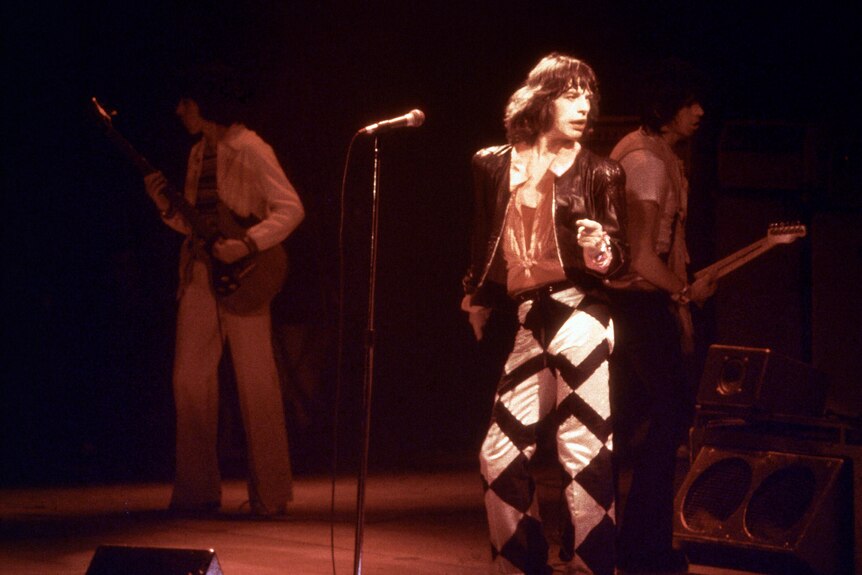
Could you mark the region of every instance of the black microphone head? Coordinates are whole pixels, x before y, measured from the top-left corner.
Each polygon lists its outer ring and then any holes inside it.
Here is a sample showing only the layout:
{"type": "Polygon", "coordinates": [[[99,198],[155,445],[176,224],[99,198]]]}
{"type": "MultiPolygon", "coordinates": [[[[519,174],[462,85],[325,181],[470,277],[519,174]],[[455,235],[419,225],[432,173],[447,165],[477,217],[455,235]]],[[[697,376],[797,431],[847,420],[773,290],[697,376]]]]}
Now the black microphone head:
{"type": "Polygon", "coordinates": [[[425,113],[418,109],[413,109],[408,115],[411,117],[408,125],[412,127],[418,127],[423,124],[425,119],[425,113]]]}

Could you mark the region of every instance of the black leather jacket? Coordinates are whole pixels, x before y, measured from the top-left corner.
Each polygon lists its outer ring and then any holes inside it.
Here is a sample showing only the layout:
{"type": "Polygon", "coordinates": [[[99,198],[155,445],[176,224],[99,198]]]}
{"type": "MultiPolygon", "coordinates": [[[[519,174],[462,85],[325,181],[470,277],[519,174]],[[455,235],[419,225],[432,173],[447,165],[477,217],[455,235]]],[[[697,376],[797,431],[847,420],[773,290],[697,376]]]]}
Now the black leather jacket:
{"type": "MultiPolygon", "coordinates": [[[[570,169],[554,180],[554,225],[559,255],[567,278],[586,291],[593,292],[602,287],[602,279],[621,275],[627,266],[627,249],[623,227],[625,203],[625,173],[616,161],[604,158],[582,148],[570,169]],[[588,218],[601,223],[611,239],[613,258],[610,269],[604,276],[586,267],[582,247],[578,245],[576,220],[588,218]]],[[[472,161],[475,193],[471,247],[471,264],[462,282],[466,294],[472,294],[472,304],[490,307],[506,306],[506,269],[499,240],[511,197],[509,179],[512,145],[504,145],[482,149],[475,154],[472,161]]]]}

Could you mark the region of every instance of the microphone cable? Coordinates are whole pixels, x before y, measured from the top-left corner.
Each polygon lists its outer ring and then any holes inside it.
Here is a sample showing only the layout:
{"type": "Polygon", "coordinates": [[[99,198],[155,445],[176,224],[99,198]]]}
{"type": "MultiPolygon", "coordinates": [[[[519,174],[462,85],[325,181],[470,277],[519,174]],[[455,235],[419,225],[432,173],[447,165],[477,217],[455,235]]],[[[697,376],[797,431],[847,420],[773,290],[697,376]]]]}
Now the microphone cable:
{"type": "Polygon", "coordinates": [[[336,575],[335,542],[336,494],[338,456],[339,410],[343,380],[343,365],[345,330],[345,311],[344,307],[345,289],[345,247],[344,243],[345,223],[345,202],[348,171],[354,143],[361,132],[355,132],[351,138],[346,153],[340,190],[339,203],[338,238],[338,286],[337,290],[338,304],[338,315],[336,364],[336,383],[332,414],[332,426],[330,472],[331,489],[330,496],[330,551],[332,574],[336,575]]]}

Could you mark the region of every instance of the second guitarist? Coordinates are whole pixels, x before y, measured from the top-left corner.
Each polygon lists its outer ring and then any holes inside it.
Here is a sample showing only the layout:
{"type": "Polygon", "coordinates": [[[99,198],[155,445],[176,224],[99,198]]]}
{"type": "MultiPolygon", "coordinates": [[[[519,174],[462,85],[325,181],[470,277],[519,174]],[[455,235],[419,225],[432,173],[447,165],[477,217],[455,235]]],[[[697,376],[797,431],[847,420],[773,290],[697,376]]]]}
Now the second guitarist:
{"type": "MultiPolygon", "coordinates": [[[[232,265],[248,260],[254,273],[270,273],[265,269],[256,269],[256,257],[276,248],[305,218],[302,202],[282,169],[271,147],[238,120],[241,100],[230,71],[206,67],[187,80],[175,112],[189,133],[202,136],[190,152],[183,198],[195,211],[184,216],[163,175],[158,172],[145,176],[145,186],[167,225],[188,236],[182,248],[173,384],[177,419],[175,483],[169,507],[181,511],[214,511],[221,505],[221,482],[217,451],[218,421],[218,366],[226,343],[229,347],[234,367],[250,467],[248,482],[250,511],[258,516],[283,513],[292,496],[292,479],[281,391],[272,350],[269,303],[266,299],[239,311],[217,289],[223,273],[229,275],[232,265]],[[188,219],[198,215],[210,229],[218,229],[216,235],[203,239],[188,219]],[[255,222],[246,228],[236,222],[243,220],[255,222]]],[[[243,284],[245,270],[229,281],[243,284]]],[[[231,293],[235,286],[219,289],[231,293]]]]}
{"type": "Polygon", "coordinates": [[[683,164],[677,152],[695,134],[704,113],[695,72],[670,63],[638,86],[643,98],[640,128],[623,137],[610,154],[626,170],[627,235],[631,251],[632,281],[624,282],[609,292],[616,337],[610,364],[615,460],[617,470],[631,481],[616,481],[630,488],[618,498],[618,565],[621,573],[688,573],[686,557],[672,546],[674,481],[677,447],[683,442],[694,411],[695,391],[685,365],[691,361],[692,345],[688,301],[701,303],[716,290],[711,275],[688,283],[685,221],[688,210],[688,184],[683,164]]]}

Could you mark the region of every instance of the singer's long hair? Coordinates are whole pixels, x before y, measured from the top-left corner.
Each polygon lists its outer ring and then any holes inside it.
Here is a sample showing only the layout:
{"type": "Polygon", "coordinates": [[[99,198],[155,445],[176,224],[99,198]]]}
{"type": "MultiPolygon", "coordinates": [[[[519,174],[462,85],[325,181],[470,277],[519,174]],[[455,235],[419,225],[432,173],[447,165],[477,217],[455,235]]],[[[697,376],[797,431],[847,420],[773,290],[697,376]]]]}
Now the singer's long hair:
{"type": "Polygon", "coordinates": [[[504,121],[508,142],[514,144],[520,142],[534,143],[538,136],[552,127],[554,120],[553,102],[566,91],[573,88],[588,92],[590,101],[588,121],[591,125],[598,116],[598,104],[599,100],[598,81],[594,72],[588,64],[570,56],[558,53],[551,53],[543,58],[530,72],[525,82],[510,98],[506,107],[504,121]]]}

